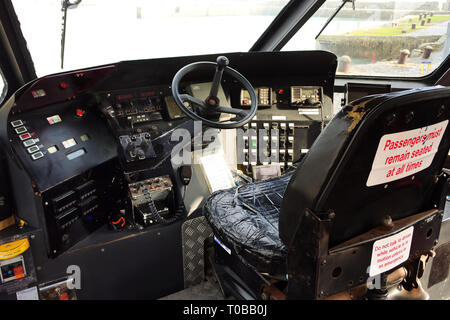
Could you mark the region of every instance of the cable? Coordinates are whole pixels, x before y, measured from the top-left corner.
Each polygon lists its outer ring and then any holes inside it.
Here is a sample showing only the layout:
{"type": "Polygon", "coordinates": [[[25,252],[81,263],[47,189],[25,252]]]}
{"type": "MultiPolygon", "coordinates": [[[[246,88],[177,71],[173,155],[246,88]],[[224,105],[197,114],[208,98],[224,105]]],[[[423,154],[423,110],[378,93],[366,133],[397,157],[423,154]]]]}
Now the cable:
{"type": "Polygon", "coordinates": [[[174,222],[178,220],[182,215],[184,211],[184,206],[182,203],[177,209],[173,217],[171,218],[165,218],[161,216],[156,208],[156,207],[149,191],[145,186],[142,190],[147,201],[146,202],[147,207],[148,207],[150,212],[144,212],[141,208],[137,207],[138,209],[141,213],[150,214],[153,220],[158,223],[165,224],[169,224],[174,222]]]}
{"type": "Polygon", "coordinates": [[[189,185],[185,185],[183,189],[183,193],[182,198],[183,204],[185,200],[185,198],[187,187],[189,185]]]}

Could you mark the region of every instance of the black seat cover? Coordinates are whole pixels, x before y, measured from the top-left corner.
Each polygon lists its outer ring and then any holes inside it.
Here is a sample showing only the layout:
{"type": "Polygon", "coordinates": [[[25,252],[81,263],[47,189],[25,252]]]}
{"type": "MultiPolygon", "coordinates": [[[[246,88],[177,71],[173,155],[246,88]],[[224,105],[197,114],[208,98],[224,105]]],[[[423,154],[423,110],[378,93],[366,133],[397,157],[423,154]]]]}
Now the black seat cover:
{"type": "Polygon", "coordinates": [[[367,187],[366,184],[381,136],[429,126],[448,119],[450,115],[450,88],[433,87],[365,97],[353,102],[341,110],[326,127],[294,171],[287,173],[282,177],[244,186],[240,188],[217,191],[210,196],[204,207],[204,214],[218,237],[245,261],[261,272],[276,274],[285,273],[285,261],[288,248],[307,207],[318,213],[334,210],[335,216],[330,242],[330,247],[378,226],[387,214],[394,220],[419,212],[429,203],[434,187],[434,175],[439,174],[450,147],[450,129],[446,129],[432,163],[428,168],[414,174],[414,180],[410,176],[387,183],[367,187]]]}
{"type": "Polygon", "coordinates": [[[215,235],[219,236],[221,242],[236,253],[243,257],[245,261],[255,267],[261,272],[269,272],[275,274],[285,273],[285,258],[287,254],[287,250],[279,237],[278,224],[279,212],[286,187],[292,175],[293,169],[280,177],[231,189],[218,191],[210,196],[204,206],[204,214],[211,225],[215,235]]]}

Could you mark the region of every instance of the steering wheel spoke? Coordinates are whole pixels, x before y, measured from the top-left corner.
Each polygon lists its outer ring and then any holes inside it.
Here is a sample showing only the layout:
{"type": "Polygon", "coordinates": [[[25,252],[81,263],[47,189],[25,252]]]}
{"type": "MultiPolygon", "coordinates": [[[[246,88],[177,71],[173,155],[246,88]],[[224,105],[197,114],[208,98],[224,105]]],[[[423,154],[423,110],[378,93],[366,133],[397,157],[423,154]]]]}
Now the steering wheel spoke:
{"type": "Polygon", "coordinates": [[[187,101],[200,107],[205,108],[206,106],[205,102],[188,94],[180,94],[179,96],[182,101],[187,101]]]}
{"type": "Polygon", "coordinates": [[[242,118],[246,117],[248,115],[245,111],[241,109],[231,108],[219,106],[219,107],[216,108],[215,111],[223,113],[232,114],[240,116],[242,118]]]}

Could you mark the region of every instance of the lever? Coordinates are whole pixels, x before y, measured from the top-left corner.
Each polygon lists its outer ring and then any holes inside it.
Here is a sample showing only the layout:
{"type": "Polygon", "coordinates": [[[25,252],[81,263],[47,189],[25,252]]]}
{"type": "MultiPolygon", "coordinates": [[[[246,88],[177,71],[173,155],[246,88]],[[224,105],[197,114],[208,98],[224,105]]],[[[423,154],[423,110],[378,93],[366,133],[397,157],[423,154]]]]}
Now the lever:
{"type": "Polygon", "coordinates": [[[217,63],[216,72],[215,72],[209,96],[206,100],[206,101],[208,105],[217,106],[219,105],[219,102],[217,96],[219,85],[220,85],[224,69],[229,65],[229,59],[224,56],[219,56],[216,61],[217,63]]]}

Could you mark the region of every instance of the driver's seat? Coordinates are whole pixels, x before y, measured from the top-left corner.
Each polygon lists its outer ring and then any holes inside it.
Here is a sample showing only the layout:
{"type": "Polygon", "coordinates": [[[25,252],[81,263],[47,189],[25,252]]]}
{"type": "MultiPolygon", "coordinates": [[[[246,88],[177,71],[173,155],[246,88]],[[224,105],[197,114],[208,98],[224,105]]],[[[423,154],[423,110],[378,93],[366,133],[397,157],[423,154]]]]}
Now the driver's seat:
{"type": "MultiPolygon", "coordinates": [[[[450,88],[439,86],[365,97],[353,102],[341,110],[326,127],[300,162],[281,177],[213,193],[204,206],[204,214],[213,230],[216,243],[215,265],[221,265],[219,274],[230,273],[226,281],[241,282],[240,287],[250,292],[249,297],[260,299],[262,288],[276,281],[287,282],[286,287],[278,286],[284,298],[324,298],[359,285],[368,277],[367,266],[371,266],[372,245],[376,241],[412,226],[414,231],[410,256],[402,265],[415,263],[434,246],[442,217],[441,213],[445,201],[440,201],[446,178],[441,171],[450,147],[450,130],[446,127],[450,116],[450,88]],[[428,152],[412,155],[416,149],[423,150],[418,143],[402,147],[393,145],[391,153],[387,142],[414,134],[414,130],[434,133],[429,136],[435,139],[428,152]],[[422,228],[429,228],[425,238],[415,226],[420,222],[422,228]],[[409,156],[396,157],[396,149],[403,154],[411,151],[409,156]]],[[[431,140],[424,139],[423,146],[427,147],[431,140]]]]}

